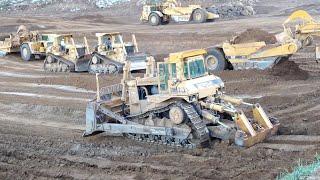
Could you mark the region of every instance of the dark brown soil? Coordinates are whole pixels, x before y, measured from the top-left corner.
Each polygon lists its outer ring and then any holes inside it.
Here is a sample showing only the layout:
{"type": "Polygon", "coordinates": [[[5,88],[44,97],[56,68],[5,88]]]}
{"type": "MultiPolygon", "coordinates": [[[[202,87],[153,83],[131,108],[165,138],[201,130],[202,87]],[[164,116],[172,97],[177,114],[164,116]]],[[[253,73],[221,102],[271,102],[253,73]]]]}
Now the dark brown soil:
{"type": "Polygon", "coordinates": [[[30,23],[30,21],[26,19],[19,19],[15,22],[19,24],[20,23],[21,24],[26,23],[30,23]]]}
{"type": "Polygon", "coordinates": [[[301,69],[299,67],[295,62],[287,60],[283,60],[285,61],[282,61],[269,70],[269,72],[271,75],[280,77],[281,79],[288,80],[305,80],[309,78],[309,76],[308,72],[301,69]]]}
{"type": "Polygon", "coordinates": [[[258,42],[263,41],[267,43],[265,44],[275,44],[277,41],[275,36],[274,35],[267,32],[263,30],[256,28],[251,28],[253,29],[248,29],[237,36],[236,37],[234,40],[235,45],[236,44],[247,43],[254,42],[258,42]]]}
{"type": "Polygon", "coordinates": [[[83,15],[77,16],[70,18],[71,20],[76,21],[87,21],[89,23],[109,23],[118,24],[119,22],[115,20],[114,19],[107,16],[104,16],[100,14],[97,14],[93,15],[83,15]]]}

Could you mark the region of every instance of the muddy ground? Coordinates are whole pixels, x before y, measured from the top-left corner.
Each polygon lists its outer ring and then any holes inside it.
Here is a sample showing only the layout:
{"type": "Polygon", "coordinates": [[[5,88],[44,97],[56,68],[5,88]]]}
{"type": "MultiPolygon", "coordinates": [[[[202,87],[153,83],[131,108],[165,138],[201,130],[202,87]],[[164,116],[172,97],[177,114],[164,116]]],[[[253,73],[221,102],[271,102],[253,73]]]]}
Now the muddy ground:
{"type": "MultiPolygon", "coordinates": [[[[284,62],[269,70],[226,71],[217,73],[226,83],[226,90],[228,94],[261,104],[270,116],[277,117],[281,123],[280,135],[250,148],[240,148],[227,142],[212,141],[210,148],[190,150],[145,144],[121,137],[110,137],[102,135],[88,138],[82,138],[85,123],[85,112],[86,102],[95,97],[95,76],[84,73],[63,74],[45,73],[42,69],[42,61],[23,62],[18,55],[10,55],[0,59],[0,179],[52,179],[56,178],[71,179],[271,179],[296,165],[299,159],[311,161],[320,148],[320,68],[314,60],[314,45],[289,58],[291,62],[284,62]]],[[[104,16],[103,11],[85,16],[63,17],[59,15],[52,19],[43,15],[31,15],[23,17],[13,15],[0,17],[0,29],[2,33],[11,32],[22,22],[29,26],[44,32],[71,32],[79,36],[87,34],[90,44],[94,44],[94,32],[122,31],[128,39],[131,32],[136,34],[141,51],[145,51],[159,58],[171,52],[194,48],[206,47],[221,43],[236,33],[247,28],[261,28],[270,32],[282,31],[281,24],[287,16],[259,16],[234,20],[202,24],[170,24],[166,26],[153,27],[143,25],[136,21],[128,22],[121,18],[104,16]],[[102,21],[91,21],[96,17],[102,21]]],[[[121,75],[102,77],[104,86],[120,82],[121,75]]]]}

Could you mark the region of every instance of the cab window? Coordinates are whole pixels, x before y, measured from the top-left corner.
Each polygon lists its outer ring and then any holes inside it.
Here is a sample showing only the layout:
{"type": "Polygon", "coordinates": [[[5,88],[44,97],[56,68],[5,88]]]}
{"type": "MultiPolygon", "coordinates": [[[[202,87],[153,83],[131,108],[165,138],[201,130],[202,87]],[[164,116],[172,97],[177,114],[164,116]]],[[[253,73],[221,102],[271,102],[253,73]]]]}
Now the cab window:
{"type": "Polygon", "coordinates": [[[172,63],[174,64],[171,64],[171,76],[172,78],[176,78],[177,76],[177,74],[176,63],[172,63]]]}
{"type": "Polygon", "coordinates": [[[189,75],[188,62],[184,62],[184,75],[186,79],[189,79],[189,75]]]}
{"type": "Polygon", "coordinates": [[[190,61],[189,64],[190,71],[190,75],[192,79],[195,78],[203,76],[205,73],[205,69],[203,60],[193,60],[195,61],[190,61]]]}
{"type": "Polygon", "coordinates": [[[163,90],[167,90],[168,86],[169,75],[169,71],[168,64],[160,64],[159,67],[159,73],[160,77],[159,75],[160,81],[160,89],[163,90]]]}
{"type": "Polygon", "coordinates": [[[121,36],[120,35],[116,35],[115,38],[114,43],[117,44],[121,44],[122,43],[121,38],[121,36]]]}

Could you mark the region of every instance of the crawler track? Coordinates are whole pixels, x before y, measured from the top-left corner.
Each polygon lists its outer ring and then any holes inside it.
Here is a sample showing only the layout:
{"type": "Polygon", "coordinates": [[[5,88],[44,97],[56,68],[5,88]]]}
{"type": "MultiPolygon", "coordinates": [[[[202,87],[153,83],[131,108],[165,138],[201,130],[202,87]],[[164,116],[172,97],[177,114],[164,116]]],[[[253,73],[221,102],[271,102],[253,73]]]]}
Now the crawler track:
{"type": "Polygon", "coordinates": [[[108,58],[105,56],[95,52],[93,55],[92,59],[96,58],[96,62],[95,64],[91,61],[89,69],[89,72],[94,74],[96,73],[113,74],[117,74],[123,71],[123,63],[120,63],[109,58],[108,58]]]}
{"type": "Polygon", "coordinates": [[[169,136],[153,135],[131,134],[124,134],[125,137],[139,141],[154,144],[160,144],[169,146],[173,146],[186,148],[191,149],[197,147],[202,147],[208,145],[209,141],[209,132],[207,128],[205,123],[203,122],[193,106],[189,104],[182,102],[178,102],[176,103],[172,103],[165,107],[160,108],[141,114],[133,116],[129,116],[125,118],[105,108],[100,108],[102,113],[103,113],[109,117],[118,121],[122,123],[126,123],[127,119],[131,122],[137,122],[141,119],[146,118],[155,114],[163,113],[170,110],[170,107],[174,106],[178,106],[182,108],[185,112],[188,118],[189,122],[187,122],[193,130],[193,134],[189,136],[193,138],[181,139],[169,136]]]}
{"type": "Polygon", "coordinates": [[[72,62],[58,56],[56,56],[52,54],[48,54],[44,62],[44,70],[48,72],[74,72],[75,70],[75,66],[72,62]]]}

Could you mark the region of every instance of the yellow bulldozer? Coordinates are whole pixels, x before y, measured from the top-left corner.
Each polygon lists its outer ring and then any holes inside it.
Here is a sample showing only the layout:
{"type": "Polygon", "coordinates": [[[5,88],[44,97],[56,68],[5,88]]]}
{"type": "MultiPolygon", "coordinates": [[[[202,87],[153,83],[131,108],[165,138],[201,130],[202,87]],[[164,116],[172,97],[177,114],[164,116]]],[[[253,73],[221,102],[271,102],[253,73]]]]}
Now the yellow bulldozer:
{"type": "Polygon", "coordinates": [[[85,137],[94,135],[105,132],[108,134],[122,134],[132,139],[160,144],[190,148],[199,147],[207,145],[211,138],[216,138],[226,140],[233,140],[234,143],[240,146],[249,147],[264,140],[269,136],[276,134],[280,123],[274,118],[268,117],[265,112],[259,104],[253,104],[245,102],[242,99],[234,98],[225,94],[223,81],[218,77],[214,75],[209,75],[205,66],[205,58],[207,51],[200,49],[173,53],[163,62],[148,61],[147,65],[147,69],[144,77],[132,77],[130,74],[130,62],[127,62],[124,68],[123,78],[120,84],[100,88],[98,74],[97,77],[97,98],[88,103],[86,111],[86,129],[84,133],[85,137]],[[241,107],[245,107],[247,111],[252,111],[252,116],[247,117],[241,107]]]}
{"type": "Polygon", "coordinates": [[[156,0],[152,1],[152,0],[146,3],[143,7],[142,16],[141,14],[140,20],[143,22],[148,22],[150,25],[155,26],[168,23],[171,21],[178,22],[189,22],[191,21],[197,23],[203,23],[207,21],[211,21],[219,18],[219,15],[217,14],[212,13],[203,8],[199,5],[190,5],[186,7],[184,7],[180,5],[175,1],[177,0],[170,0],[160,1],[156,0]]]}
{"type": "Polygon", "coordinates": [[[122,34],[118,32],[113,33],[96,33],[96,37],[98,38],[98,44],[95,49],[95,50],[92,54],[92,58],[90,66],[89,72],[94,73],[98,73],[113,74],[121,72],[124,64],[126,61],[130,61],[131,67],[131,71],[146,70],[146,63],[149,58],[154,58],[144,53],[139,52],[138,45],[136,40],[135,35],[132,35],[132,42],[124,42],[122,34]]]}
{"type": "Polygon", "coordinates": [[[47,50],[47,54],[46,58],[44,62],[44,70],[51,72],[88,72],[90,64],[91,59],[91,55],[88,44],[86,38],[84,38],[84,44],[75,44],[73,37],[73,35],[69,34],[53,35],[53,44],[47,50]]]}
{"type": "Polygon", "coordinates": [[[272,43],[268,43],[264,41],[243,43],[235,43],[235,39],[239,38],[239,36],[234,37],[232,40],[224,43],[220,46],[211,47],[207,48],[208,54],[206,58],[206,64],[210,72],[219,71],[229,69],[239,70],[244,69],[265,69],[273,66],[282,60],[287,60],[292,55],[296,53],[302,48],[311,44],[312,42],[312,37],[320,35],[320,23],[315,21],[307,12],[300,10],[293,13],[283,24],[284,31],[274,36],[276,41],[272,43]],[[300,20],[299,24],[295,24],[294,30],[291,25],[297,22],[297,20],[300,20]]]}
{"type": "Polygon", "coordinates": [[[35,59],[43,59],[46,55],[46,48],[52,45],[52,34],[40,34],[40,33],[36,31],[32,31],[30,32],[25,26],[21,25],[18,29],[16,34],[11,34],[7,36],[2,36],[0,39],[0,54],[3,56],[10,53],[20,53],[23,60],[28,61],[35,59]]]}

